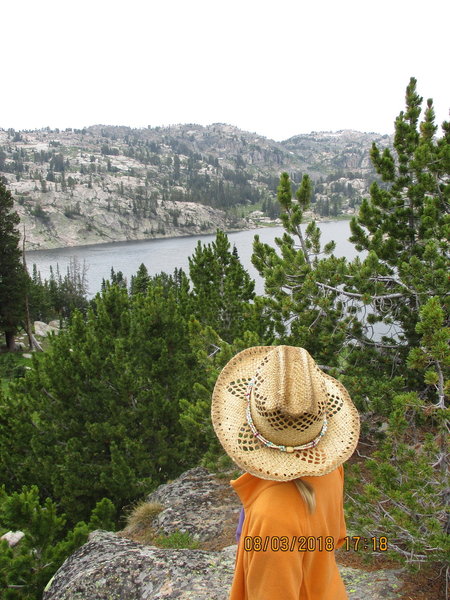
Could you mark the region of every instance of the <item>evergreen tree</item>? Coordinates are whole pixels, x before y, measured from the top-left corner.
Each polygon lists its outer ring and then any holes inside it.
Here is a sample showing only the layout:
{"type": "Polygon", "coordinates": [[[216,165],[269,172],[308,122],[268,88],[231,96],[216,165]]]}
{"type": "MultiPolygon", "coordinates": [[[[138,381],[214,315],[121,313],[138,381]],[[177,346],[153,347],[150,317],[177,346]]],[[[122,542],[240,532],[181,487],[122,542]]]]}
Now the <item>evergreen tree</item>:
{"type": "Polygon", "coordinates": [[[115,285],[126,288],[127,286],[127,281],[122,272],[123,271],[119,271],[115,272],[114,268],[112,266],[111,269],[110,282],[115,285]]]}
{"type": "Polygon", "coordinates": [[[305,174],[293,200],[290,178],[287,172],[281,174],[277,197],[282,209],[280,216],[286,233],[280,238],[276,238],[275,242],[280,250],[280,254],[272,247],[259,241],[259,236],[255,236],[254,249],[252,262],[265,280],[266,307],[276,325],[280,342],[307,348],[319,362],[333,366],[337,364],[337,352],[345,342],[347,334],[347,328],[351,323],[351,315],[345,315],[345,308],[337,298],[337,293],[323,292],[321,282],[326,281],[328,285],[339,285],[345,268],[345,259],[338,259],[331,255],[328,259],[320,258],[320,254],[330,254],[334,248],[334,243],[329,243],[322,249],[320,242],[320,231],[315,222],[310,222],[306,228],[302,227],[303,213],[309,206],[312,189],[310,178],[305,174]]]}
{"type": "Polygon", "coordinates": [[[194,382],[203,382],[191,350],[186,323],[179,311],[174,293],[154,283],[145,295],[129,296],[125,287],[108,284],[102,294],[97,296],[84,319],[76,312],[69,327],[52,340],[50,349],[37,360],[20,384],[11,389],[9,400],[0,406],[0,478],[12,491],[24,484],[38,484],[41,493],[49,495],[62,506],[72,524],[86,518],[99,499],[109,497],[119,509],[196,463],[200,451],[186,446],[179,421],[179,402],[181,398],[190,399],[194,382]]]}
{"type": "Polygon", "coordinates": [[[36,320],[48,322],[56,316],[56,311],[52,308],[51,303],[49,286],[47,281],[43,281],[40,273],[37,269],[36,264],[33,264],[32,274],[30,279],[28,291],[30,311],[30,316],[32,320],[36,320]]]}
{"type": "MultiPolygon", "coordinates": [[[[249,346],[270,345],[274,340],[274,324],[267,312],[267,307],[263,299],[253,293],[254,283],[241,265],[235,247],[231,252],[228,237],[223,232],[217,231],[216,240],[211,245],[203,246],[200,242],[190,260],[190,275],[194,285],[193,291],[186,303],[186,295],[180,297],[182,304],[191,316],[189,323],[190,342],[199,365],[203,380],[197,380],[193,388],[191,397],[180,401],[181,412],[180,421],[183,428],[186,443],[198,449],[201,453],[203,463],[212,467],[227,461],[213,431],[211,421],[211,393],[220,370],[233,355],[249,346]]],[[[180,288],[186,293],[186,284],[180,288]]]]}
{"type": "Polygon", "coordinates": [[[47,315],[47,319],[52,318],[68,319],[75,310],[85,312],[88,306],[87,295],[87,268],[84,263],[82,267],[77,258],[72,258],[68,266],[66,275],[62,277],[59,269],[59,265],[56,266],[56,273],[50,265],[50,279],[43,282],[40,276],[34,269],[30,289],[30,311],[33,316],[40,312],[47,315]]]}
{"type": "Polygon", "coordinates": [[[146,293],[150,282],[150,278],[146,267],[142,262],[139,267],[136,275],[131,277],[130,293],[133,295],[139,293],[146,293]]]}
{"type": "MultiPolygon", "coordinates": [[[[437,139],[432,100],[427,101],[423,122],[419,122],[422,99],[416,94],[416,79],[411,79],[406,91],[406,109],[395,121],[394,151],[372,148],[371,158],[382,181],[373,183],[369,198],[363,200],[358,216],[351,222],[352,240],[358,250],[365,250],[368,254],[351,262],[333,257],[322,258],[318,255],[333,251],[332,246],[321,248],[318,227],[313,223],[302,229],[302,212],[307,206],[308,182],[301,186],[297,201],[293,201],[288,174],[282,175],[277,196],[284,211],[281,216],[286,232],[276,243],[281,253],[255,239],[253,262],[265,279],[268,306],[278,318],[280,341],[306,347],[325,368],[336,367],[331,373],[341,377],[360,409],[369,413],[364,421],[365,454],[370,453],[375,433],[370,427],[384,421],[387,429],[371,459],[368,464],[372,473],[363,490],[353,488],[352,518],[360,535],[388,535],[391,549],[409,561],[448,564],[448,505],[448,381],[450,364],[448,350],[450,289],[448,280],[450,175],[450,123],[443,123],[443,137],[437,139]],[[369,330],[379,321],[391,327],[391,333],[373,338],[369,330]]],[[[363,477],[358,471],[353,477],[353,483],[359,486],[363,477]]]]}
{"type": "Polygon", "coordinates": [[[394,397],[392,410],[388,419],[388,427],[386,435],[368,461],[370,477],[364,476],[356,465],[348,475],[349,482],[353,484],[352,503],[348,506],[352,520],[360,535],[387,536],[389,549],[406,562],[414,564],[428,562],[437,564],[447,580],[450,574],[450,496],[448,487],[449,477],[449,411],[446,405],[450,389],[450,353],[448,344],[450,329],[444,308],[437,297],[431,297],[420,310],[416,331],[420,338],[420,344],[409,351],[408,366],[422,373],[424,384],[421,389],[401,393],[394,397]]]}
{"type": "Polygon", "coordinates": [[[430,296],[447,297],[446,303],[448,308],[448,269],[450,218],[448,209],[450,198],[450,123],[443,123],[444,136],[436,141],[437,127],[434,122],[433,100],[428,99],[423,121],[419,123],[422,99],[416,92],[416,80],[412,77],[406,91],[406,110],[401,112],[395,123],[394,154],[388,147],[381,153],[374,143],[371,152],[371,158],[377,172],[382,178],[384,185],[374,182],[370,189],[370,198],[363,200],[359,213],[351,222],[352,240],[358,250],[367,250],[372,258],[372,270],[366,273],[365,282],[358,276],[355,282],[360,291],[370,296],[373,312],[379,320],[400,325],[400,338],[410,345],[417,342],[416,325],[420,309],[430,296]]]}
{"type": "Polygon", "coordinates": [[[230,344],[220,338],[216,332],[209,326],[203,326],[199,321],[192,317],[189,324],[190,339],[192,348],[203,375],[203,380],[197,380],[193,387],[190,400],[181,399],[180,404],[181,411],[180,421],[184,431],[185,444],[196,448],[201,452],[202,463],[209,468],[219,468],[224,465],[231,467],[232,463],[225,454],[214,432],[211,421],[211,397],[214,386],[220,371],[231,358],[240,351],[252,346],[267,345],[266,339],[260,337],[256,331],[246,330],[230,344]]]}
{"type": "Polygon", "coordinates": [[[42,504],[39,498],[39,490],[36,486],[24,487],[19,491],[8,494],[0,487],[0,534],[2,535],[8,531],[21,531],[24,535],[13,548],[9,546],[7,541],[0,541],[0,595],[5,600],[40,600],[46,584],[65,559],[87,540],[89,531],[100,528],[114,529],[115,510],[111,502],[105,499],[98,502],[87,523],[79,522],[71,529],[67,529],[65,516],[58,513],[56,504],[48,497],[42,504]]]}
{"type": "Polygon", "coordinates": [[[20,236],[17,227],[20,220],[18,215],[14,210],[14,203],[11,193],[6,187],[4,179],[0,178],[0,329],[5,335],[7,349],[11,351],[15,350],[15,335],[20,324],[23,320],[25,311],[25,302],[24,302],[27,278],[21,260],[21,251],[19,247],[20,236]]]}
{"type": "Polygon", "coordinates": [[[432,100],[428,101],[424,121],[419,125],[421,99],[416,93],[413,78],[407,89],[407,108],[397,119],[394,146],[396,157],[388,148],[381,153],[374,145],[371,154],[374,165],[385,183],[372,183],[370,198],[363,200],[358,217],[351,220],[352,240],[358,250],[366,250],[368,254],[362,261],[359,257],[351,263],[333,256],[325,259],[319,255],[332,252],[333,246],[320,248],[320,233],[314,221],[302,230],[302,212],[308,206],[309,182],[303,183],[297,195],[297,202],[293,201],[287,172],[281,176],[278,198],[284,211],[281,216],[286,232],[282,239],[276,240],[281,256],[272,248],[255,240],[253,261],[266,281],[266,288],[274,314],[279,314],[279,329],[285,340],[305,347],[326,364],[335,366],[338,354],[344,347],[375,348],[384,353],[391,350],[394,371],[400,362],[394,357],[399,353],[405,358],[411,344],[415,344],[418,338],[415,329],[420,308],[430,296],[445,297],[448,307],[448,240],[449,224],[448,205],[450,196],[449,161],[450,124],[444,123],[444,137],[436,140],[432,100]],[[372,330],[374,323],[383,321],[392,331],[381,340],[373,340],[372,330]]]}
{"type": "Polygon", "coordinates": [[[230,342],[246,330],[245,321],[251,310],[250,303],[254,298],[254,283],[240,262],[236,249],[230,250],[231,246],[226,234],[218,229],[215,241],[210,244],[204,245],[199,241],[192,257],[189,258],[189,273],[192,284],[192,311],[202,324],[211,326],[219,335],[223,339],[230,342]]]}

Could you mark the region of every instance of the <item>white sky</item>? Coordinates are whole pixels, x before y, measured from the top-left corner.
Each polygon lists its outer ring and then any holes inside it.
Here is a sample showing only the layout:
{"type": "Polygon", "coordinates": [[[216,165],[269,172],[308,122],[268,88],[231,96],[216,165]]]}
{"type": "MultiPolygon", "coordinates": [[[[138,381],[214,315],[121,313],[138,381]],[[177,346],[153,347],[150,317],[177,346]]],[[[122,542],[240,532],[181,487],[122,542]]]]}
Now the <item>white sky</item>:
{"type": "Polygon", "coordinates": [[[395,116],[404,108],[404,91],[411,75],[417,77],[419,94],[434,99],[438,124],[449,118],[450,96],[449,41],[450,3],[445,0],[380,0],[376,2],[359,0],[190,0],[8,0],[2,4],[0,122],[1,128],[82,127],[100,123],[141,127],[185,123],[208,124],[221,121],[278,140],[307,132],[346,129],[392,133],[395,116]]]}

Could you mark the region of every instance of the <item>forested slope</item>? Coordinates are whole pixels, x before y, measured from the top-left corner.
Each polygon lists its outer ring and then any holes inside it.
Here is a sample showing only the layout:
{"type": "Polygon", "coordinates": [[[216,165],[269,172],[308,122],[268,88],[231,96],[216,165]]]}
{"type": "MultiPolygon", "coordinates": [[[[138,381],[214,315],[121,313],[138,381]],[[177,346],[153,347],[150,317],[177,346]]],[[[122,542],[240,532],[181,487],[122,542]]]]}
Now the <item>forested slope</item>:
{"type": "Polygon", "coordinates": [[[316,185],[313,191],[312,209],[320,217],[331,217],[347,212],[353,213],[375,175],[370,163],[368,148],[373,141],[385,146],[391,142],[390,137],[349,131],[301,135],[281,143],[223,124],[208,126],[182,125],[163,128],[133,129],[126,127],[94,126],[81,130],[50,130],[28,131],[0,130],[0,174],[5,177],[14,196],[17,210],[26,229],[28,249],[213,232],[217,229],[245,228],[250,224],[242,219],[255,209],[272,219],[278,216],[279,210],[275,196],[280,171],[288,171],[296,185],[304,172],[310,173],[316,185]]]}

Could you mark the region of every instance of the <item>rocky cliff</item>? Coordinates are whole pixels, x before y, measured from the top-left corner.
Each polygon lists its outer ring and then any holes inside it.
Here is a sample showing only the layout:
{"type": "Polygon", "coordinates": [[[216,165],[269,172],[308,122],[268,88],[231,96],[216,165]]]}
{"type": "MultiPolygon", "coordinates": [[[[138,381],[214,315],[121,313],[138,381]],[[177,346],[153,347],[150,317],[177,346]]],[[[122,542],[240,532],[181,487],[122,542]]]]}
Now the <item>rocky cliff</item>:
{"type": "MultiPolygon", "coordinates": [[[[226,479],[218,479],[201,467],[187,472],[174,482],[161,486],[146,499],[148,503],[161,503],[162,509],[151,525],[155,533],[169,534],[178,531],[186,532],[199,541],[200,549],[165,549],[135,541],[136,537],[143,538],[143,532],[136,533],[129,528],[118,534],[98,531],[91,534],[89,541],[66,560],[47,587],[42,600],[173,600],[226,600],[232,580],[235,555],[234,534],[240,506],[226,479]]],[[[397,591],[401,586],[401,571],[381,569],[365,571],[340,564],[341,574],[346,584],[350,600],[394,600],[400,597],[397,591]]]]}
{"type": "Polygon", "coordinates": [[[369,152],[372,141],[384,147],[390,143],[390,137],[349,131],[301,135],[281,143],[223,124],[206,126],[182,125],[163,128],[133,129],[126,127],[95,126],[80,130],[48,130],[28,131],[0,130],[0,176],[5,177],[16,201],[16,207],[26,231],[27,248],[31,249],[214,232],[218,227],[227,230],[249,226],[246,216],[257,208],[268,217],[275,218],[278,209],[275,200],[280,171],[289,171],[295,186],[304,173],[309,173],[316,183],[313,200],[313,211],[323,217],[354,211],[375,175],[370,165],[369,152]]]}

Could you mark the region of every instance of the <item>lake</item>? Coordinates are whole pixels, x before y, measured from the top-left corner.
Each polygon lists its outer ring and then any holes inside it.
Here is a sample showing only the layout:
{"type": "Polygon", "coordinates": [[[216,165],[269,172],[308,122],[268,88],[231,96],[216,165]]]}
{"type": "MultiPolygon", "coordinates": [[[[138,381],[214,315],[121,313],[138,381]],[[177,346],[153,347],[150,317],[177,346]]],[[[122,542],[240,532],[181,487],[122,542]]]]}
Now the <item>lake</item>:
{"type": "MultiPolygon", "coordinates": [[[[88,295],[92,298],[101,288],[102,279],[110,279],[111,267],[116,271],[122,271],[128,282],[143,262],[152,276],[163,271],[172,274],[175,268],[182,268],[188,273],[188,258],[192,255],[199,240],[205,245],[215,239],[215,234],[208,235],[121,242],[84,246],[79,246],[45,250],[32,251],[25,253],[30,273],[34,263],[44,279],[49,279],[51,265],[55,271],[57,263],[63,276],[66,272],[71,259],[76,258],[82,266],[84,261],[87,267],[88,295]]],[[[283,236],[284,231],[282,227],[266,227],[231,233],[227,234],[231,244],[236,246],[241,262],[255,280],[257,294],[263,294],[263,281],[251,263],[252,247],[254,236],[258,234],[262,242],[275,246],[274,238],[283,236]]],[[[334,240],[336,244],[335,256],[353,258],[358,254],[348,239],[350,234],[349,221],[341,221],[318,223],[322,233],[322,244],[334,240]]]]}

